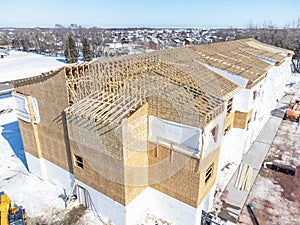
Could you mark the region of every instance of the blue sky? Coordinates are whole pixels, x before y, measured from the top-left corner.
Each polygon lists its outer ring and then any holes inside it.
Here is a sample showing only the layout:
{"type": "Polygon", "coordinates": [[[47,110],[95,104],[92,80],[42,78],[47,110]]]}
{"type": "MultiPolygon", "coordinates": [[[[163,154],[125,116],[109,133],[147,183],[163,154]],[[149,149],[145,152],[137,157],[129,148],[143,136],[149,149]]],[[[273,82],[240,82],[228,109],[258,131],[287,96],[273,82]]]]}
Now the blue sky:
{"type": "Polygon", "coordinates": [[[16,27],[54,27],[55,24],[61,24],[67,26],[74,23],[78,25],[89,27],[97,26],[98,27],[191,27],[206,28],[229,27],[244,27],[251,23],[261,25],[265,22],[270,23],[270,21],[280,27],[284,26],[287,23],[300,18],[300,0],[193,0],[89,0],[4,0],[0,0],[0,27],[5,27],[9,26],[16,27]]]}

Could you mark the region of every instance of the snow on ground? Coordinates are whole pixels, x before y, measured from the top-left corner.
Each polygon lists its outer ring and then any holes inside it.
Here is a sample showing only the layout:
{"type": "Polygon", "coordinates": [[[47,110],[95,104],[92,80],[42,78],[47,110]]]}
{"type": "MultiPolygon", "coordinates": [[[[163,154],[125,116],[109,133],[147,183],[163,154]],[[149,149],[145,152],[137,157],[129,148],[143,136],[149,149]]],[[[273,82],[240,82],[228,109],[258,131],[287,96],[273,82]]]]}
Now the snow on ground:
{"type": "MultiPolygon", "coordinates": [[[[24,206],[27,210],[29,216],[38,216],[46,212],[51,208],[58,209],[64,209],[64,202],[58,196],[62,193],[62,189],[57,186],[51,184],[47,182],[42,182],[38,177],[34,176],[28,172],[26,168],[21,161],[17,158],[15,153],[12,149],[10,144],[5,138],[5,133],[11,133],[15,131],[11,130],[7,130],[3,128],[4,124],[2,119],[0,129],[1,133],[0,140],[0,161],[1,159],[0,168],[0,190],[8,194],[11,198],[16,200],[15,204],[24,206]],[[51,188],[47,188],[50,184],[51,188]]],[[[15,139],[16,143],[20,140],[15,139]]]]}
{"type": "Polygon", "coordinates": [[[217,177],[217,189],[220,191],[224,191],[224,190],[228,184],[239,165],[234,162],[227,162],[226,164],[221,170],[218,174],[217,177]]]}
{"type": "Polygon", "coordinates": [[[60,68],[65,65],[64,58],[60,58],[56,57],[41,55],[33,53],[29,53],[11,50],[8,56],[0,60],[0,83],[2,82],[36,76],[46,72],[60,68]]]}
{"type": "MultiPolygon", "coordinates": [[[[62,188],[46,181],[44,181],[30,173],[29,173],[24,165],[17,156],[11,146],[12,145],[20,140],[16,138],[13,143],[9,143],[5,137],[5,133],[15,133],[18,137],[19,135],[18,131],[4,129],[4,128],[9,120],[8,124],[17,123],[12,112],[8,114],[0,115],[0,163],[0,191],[4,191],[6,193],[14,200],[15,204],[22,206],[26,209],[28,216],[32,217],[39,216],[50,211],[49,209],[57,210],[60,209],[64,209],[64,201],[59,197],[63,192],[62,188]]],[[[20,148],[15,151],[21,150],[20,148]]]]}
{"type": "Polygon", "coordinates": [[[172,223],[160,218],[159,218],[156,216],[152,214],[147,211],[145,213],[134,225],[172,225],[172,223]]]}
{"type": "Polygon", "coordinates": [[[286,84],[286,88],[285,93],[288,94],[292,94],[298,96],[300,96],[300,73],[291,73],[290,79],[288,84],[286,84]]]}

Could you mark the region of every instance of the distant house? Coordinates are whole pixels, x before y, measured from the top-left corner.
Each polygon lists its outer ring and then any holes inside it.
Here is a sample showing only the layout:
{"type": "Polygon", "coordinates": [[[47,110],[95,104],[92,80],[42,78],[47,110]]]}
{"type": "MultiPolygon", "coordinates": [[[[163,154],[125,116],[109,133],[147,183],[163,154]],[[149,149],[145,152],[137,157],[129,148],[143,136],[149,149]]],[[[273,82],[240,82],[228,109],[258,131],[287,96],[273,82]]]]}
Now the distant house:
{"type": "Polygon", "coordinates": [[[183,46],[192,45],[190,44],[195,44],[195,41],[191,38],[185,38],[183,41],[183,46]]]}
{"type": "Polygon", "coordinates": [[[105,46],[103,51],[105,56],[110,56],[123,55],[128,54],[129,50],[128,51],[129,44],[125,42],[121,41],[123,42],[117,42],[107,43],[105,46]]]}
{"type": "Polygon", "coordinates": [[[159,40],[158,38],[152,37],[148,37],[146,40],[146,42],[143,47],[145,51],[150,50],[162,50],[164,48],[163,41],[159,40]]]}

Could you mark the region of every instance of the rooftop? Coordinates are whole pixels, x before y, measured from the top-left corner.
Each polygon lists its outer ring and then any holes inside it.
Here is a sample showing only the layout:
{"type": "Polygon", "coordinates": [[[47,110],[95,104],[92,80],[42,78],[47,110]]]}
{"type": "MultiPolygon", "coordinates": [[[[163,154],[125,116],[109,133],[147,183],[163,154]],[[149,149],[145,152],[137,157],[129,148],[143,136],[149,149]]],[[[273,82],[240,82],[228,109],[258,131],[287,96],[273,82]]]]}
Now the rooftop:
{"type": "Polygon", "coordinates": [[[200,60],[204,63],[212,67],[218,68],[235,75],[238,75],[244,78],[248,79],[248,86],[250,88],[261,80],[266,76],[268,70],[272,65],[276,65],[280,64],[284,61],[286,56],[293,54],[293,52],[288,50],[275,47],[257,41],[253,39],[242,39],[244,40],[239,40],[227,42],[223,42],[205,45],[190,46],[189,48],[192,52],[196,53],[200,60]]]}

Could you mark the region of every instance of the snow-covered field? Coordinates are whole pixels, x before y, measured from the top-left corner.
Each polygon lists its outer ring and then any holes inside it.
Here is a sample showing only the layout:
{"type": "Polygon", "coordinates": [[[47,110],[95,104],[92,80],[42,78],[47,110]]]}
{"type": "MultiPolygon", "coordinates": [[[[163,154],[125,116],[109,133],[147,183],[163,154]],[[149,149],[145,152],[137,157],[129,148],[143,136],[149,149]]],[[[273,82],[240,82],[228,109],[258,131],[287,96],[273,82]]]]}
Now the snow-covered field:
{"type": "Polygon", "coordinates": [[[9,55],[0,60],[0,83],[3,82],[19,79],[36,76],[49,71],[57,69],[65,65],[64,58],[60,57],[54,57],[41,55],[33,53],[29,53],[17,51],[11,50],[13,51],[9,51],[9,55]]]}

